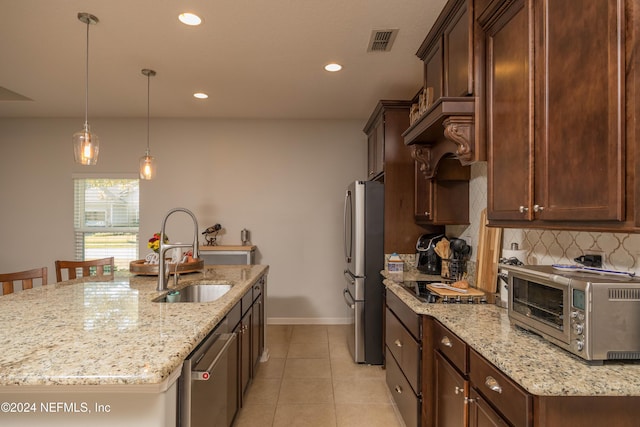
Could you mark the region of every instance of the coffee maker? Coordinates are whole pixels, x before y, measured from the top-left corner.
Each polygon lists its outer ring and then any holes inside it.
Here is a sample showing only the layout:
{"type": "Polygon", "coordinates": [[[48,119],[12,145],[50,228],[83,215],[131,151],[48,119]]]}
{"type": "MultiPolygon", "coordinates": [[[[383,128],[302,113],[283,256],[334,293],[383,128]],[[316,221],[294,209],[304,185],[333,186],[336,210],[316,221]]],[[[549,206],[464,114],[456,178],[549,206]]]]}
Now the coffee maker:
{"type": "Polygon", "coordinates": [[[416,245],[416,268],[423,273],[433,275],[441,275],[441,269],[442,261],[440,256],[436,254],[435,249],[436,244],[446,236],[443,234],[423,234],[418,239],[416,245]]]}

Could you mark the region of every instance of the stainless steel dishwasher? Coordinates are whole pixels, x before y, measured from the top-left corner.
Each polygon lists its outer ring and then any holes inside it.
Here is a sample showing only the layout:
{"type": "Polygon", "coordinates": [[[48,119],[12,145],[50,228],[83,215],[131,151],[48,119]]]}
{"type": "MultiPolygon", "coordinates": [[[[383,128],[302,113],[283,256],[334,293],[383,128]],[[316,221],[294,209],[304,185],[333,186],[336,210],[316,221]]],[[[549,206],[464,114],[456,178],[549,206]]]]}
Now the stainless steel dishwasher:
{"type": "Polygon", "coordinates": [[[237,369],[237,342],[235,333],[229,333],[226,318],[196,349],[184,362],[179,385],[179,426],[184,427],[227,427],[231,424],[237,405],[237,396],[233,393],[229,393],[237,379],[234,374],[237,369]]]}

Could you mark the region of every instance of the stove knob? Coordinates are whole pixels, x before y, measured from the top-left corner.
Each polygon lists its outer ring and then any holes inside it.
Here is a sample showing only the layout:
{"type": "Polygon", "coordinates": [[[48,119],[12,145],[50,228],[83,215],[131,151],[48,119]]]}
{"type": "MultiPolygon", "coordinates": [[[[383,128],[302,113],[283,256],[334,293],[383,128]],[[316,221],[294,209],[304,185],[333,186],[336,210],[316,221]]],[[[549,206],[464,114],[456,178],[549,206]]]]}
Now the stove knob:
{"type": "Polygon", "coordinates": [[[457,296],[455,300],[455,303],[460,304],[462,301],[461,296],[457,296]]]}
{"type": "Polygon", "coordinates": [[[449,302],[449,297],[447,296],[445,296],[442,301],[443,304],[448,304],[449,302]]]}
{"type": "Polygon", "coordinates": [[[481,297],[481,298],[479,302],[481,304],[487,304],[487,300],[485,296],[481,297]]]}
{"type": "Polygon", "coordinates": [[[470,296],[470,297],[467,298],[467,303],[469,304],[473,304],[475,303],[474,298],[470,296]]]}

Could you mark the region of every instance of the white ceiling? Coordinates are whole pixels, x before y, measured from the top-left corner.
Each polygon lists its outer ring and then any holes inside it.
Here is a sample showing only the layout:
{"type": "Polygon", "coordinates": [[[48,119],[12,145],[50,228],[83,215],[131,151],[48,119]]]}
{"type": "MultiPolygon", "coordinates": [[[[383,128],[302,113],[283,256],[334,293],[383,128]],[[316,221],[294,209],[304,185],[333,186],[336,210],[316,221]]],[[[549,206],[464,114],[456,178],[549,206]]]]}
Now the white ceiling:
{"type": "Polygon", "coordinates": [[[77,19],[77,12],[87,12],[97,16],[101,22],[90,27],[89,104],[89,123],[92,117],[146,117],[147,78],[140,73],[143,68],[153,68],[158,74],[151,79],[151,117],[285,118],[367,118],[379,99],[411,99],[422,83],[422,66],[415,53],[444,5],[444,0],[0,0],[0,86],[32,100],[14,100],[0,89],[0,117],[84,117],[86,26],[77,19]],[[399,33],[390,52],[367,53],[367,47],[372,30],[399,28],[399,33]],[[188,27],[178,22],[177,14],[191,10],[204,18],[203,26],[188,27]],[[322,68],[326,63],[335,61],[345,66],[340,73],[328,73],[322,68]],[[206,101],[195,100],[191,95],[197,91],[207,92],[210,96],[206,101]]]}

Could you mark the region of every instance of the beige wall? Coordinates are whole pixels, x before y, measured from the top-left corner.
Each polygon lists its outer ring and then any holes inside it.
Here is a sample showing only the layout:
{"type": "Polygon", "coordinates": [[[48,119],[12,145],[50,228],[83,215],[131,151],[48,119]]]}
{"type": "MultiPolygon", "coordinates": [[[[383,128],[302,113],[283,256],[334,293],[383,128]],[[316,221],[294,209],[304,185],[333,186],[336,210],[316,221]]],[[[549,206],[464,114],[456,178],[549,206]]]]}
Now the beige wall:
{"type": "MultiPolygon", "coordinates": [[[[258,262],[270,265],[268,315],[274,321],[345,322],[349,313],[342,299],[342,214],[343,192],[350,181],[364,177],[366,170],[366,145],[361,121],[297,120],[293,121],[165,119],[152,119],[151,124],[151,150],[159,164],[158,179],[141,183],[141,256],[147,253],[145,239],[159,229],[164,215],[171,208],[181,206],[192,210],[198,218],[200,230],[219,222],[227,232],[220,237],[221,244],[239,244],[241,228],[251,230],[252,242],[258,246],[258,262]]],[[[73,164],[70,136],[83,125],[79,119],[0,119],[0,199],[2,203],[0,273],[49,266],[51,283],[55,281],[53,267],[55,259],[73,259],[73,192],[71,176],[76,173],[108,174],[119,173],[137,173],[137,163],[146,146],[146,120],[90,120],[92,128],[101,138],[100,164],[91,168],[73,164]]],[[[191,241],[191,226],[186,215],[173,215],[168,230],[173,241],[191,241]]]]}

